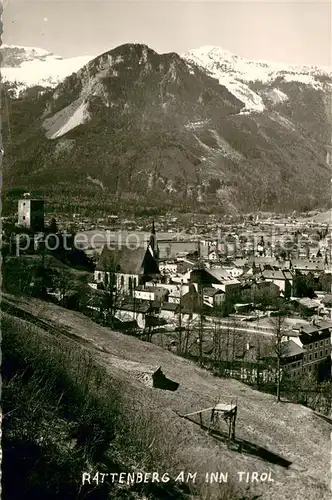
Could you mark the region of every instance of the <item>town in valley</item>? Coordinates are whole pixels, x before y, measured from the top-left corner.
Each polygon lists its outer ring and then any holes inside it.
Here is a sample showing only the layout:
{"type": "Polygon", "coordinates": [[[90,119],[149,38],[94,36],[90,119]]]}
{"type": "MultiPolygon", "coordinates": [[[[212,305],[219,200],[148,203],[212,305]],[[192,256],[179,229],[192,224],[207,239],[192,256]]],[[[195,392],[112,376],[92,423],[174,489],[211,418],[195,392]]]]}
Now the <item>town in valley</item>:
{"type": "Polygon", "coordinates": [[[114,216],[88,224],[76,214],[58,223],[54,215],[46,217],[44,200],[32,197],[28,192],[18,202],[17,216],[5,219],[3,247],[5,287],[19,293],[34,296],[84,313],[100,324],[114,328],[128,335],[133,335],[193,360],[220,376],[233,377],[270,392],[275,383],[278,364],[280,389],[292,399],[297,398],[309,405],[311,400],[323,410],[328,401],[312,397],[330,377],[332,314],[331,235],[326,214],[314,213],[307,219],[294,214],[288,217],[275,214],[260,214],[231,218],[212,216],[165,216],[145,218],[137,222],[114,216]],[[72,246],[63,245],[65,235],[72,246]]]}

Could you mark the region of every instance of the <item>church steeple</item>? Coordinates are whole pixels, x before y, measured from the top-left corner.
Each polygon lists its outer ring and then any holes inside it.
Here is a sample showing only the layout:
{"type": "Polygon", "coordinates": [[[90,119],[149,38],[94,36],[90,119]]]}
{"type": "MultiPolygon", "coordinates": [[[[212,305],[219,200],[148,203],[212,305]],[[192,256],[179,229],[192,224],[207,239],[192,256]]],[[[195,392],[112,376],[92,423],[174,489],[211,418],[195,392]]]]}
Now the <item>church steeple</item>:
{"type": "Polygon", "coordinates": [[[159,250],[156,236],[155,225],[154,221],[153,219],[149,243],[148,247],[150,250],[153,256],[157,261],[159,257],[159,250]]]}

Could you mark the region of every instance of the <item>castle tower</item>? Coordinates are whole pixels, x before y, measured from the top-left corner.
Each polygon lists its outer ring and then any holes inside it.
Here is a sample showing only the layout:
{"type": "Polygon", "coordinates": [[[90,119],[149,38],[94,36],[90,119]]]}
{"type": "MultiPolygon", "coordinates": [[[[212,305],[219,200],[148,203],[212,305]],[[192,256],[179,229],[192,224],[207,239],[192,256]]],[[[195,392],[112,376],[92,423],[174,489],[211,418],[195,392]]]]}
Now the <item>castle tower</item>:
{"type": "Polygon", "coordinates": [[[21,198],[18,202],[18,225],[25,228],[29,229],[35,232],[44,231],[44,200],[40,199],[31,199],[27,193],[22,200],[21,198]]]}

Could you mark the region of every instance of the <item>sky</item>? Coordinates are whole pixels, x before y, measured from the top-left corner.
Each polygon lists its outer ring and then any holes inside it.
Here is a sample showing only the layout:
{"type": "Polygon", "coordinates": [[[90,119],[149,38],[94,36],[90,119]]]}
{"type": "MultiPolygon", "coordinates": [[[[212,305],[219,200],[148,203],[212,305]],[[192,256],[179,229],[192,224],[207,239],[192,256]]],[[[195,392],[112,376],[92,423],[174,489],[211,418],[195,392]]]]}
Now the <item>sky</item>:
{"type": "Polygon", "coordinates": [[[92,0],[86,1],[4,0],[3,22],[4,26],[3,43],[39,47],[44,48],[64,57],[80,55],[97,55],[124,43],[144,43],[158,52],[182,52],[205,45],[216,45],[245,58],[285,62],[286,63],[332,66],[331,2],[300,0],[291,2],[266,0],[257,2],[247,1],[180,1],[141,0],[103,1],[92,0]]]}

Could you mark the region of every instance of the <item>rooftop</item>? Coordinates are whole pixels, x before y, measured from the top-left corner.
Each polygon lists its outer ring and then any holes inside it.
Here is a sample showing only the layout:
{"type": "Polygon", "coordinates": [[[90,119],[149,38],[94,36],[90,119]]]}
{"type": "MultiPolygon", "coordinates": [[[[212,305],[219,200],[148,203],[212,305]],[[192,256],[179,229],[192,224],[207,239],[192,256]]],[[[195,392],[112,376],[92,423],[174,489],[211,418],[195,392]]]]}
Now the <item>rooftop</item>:
{"type": "MultiPolygon", "coordinates": [[[[98,271],[107,271],[111,268],[114,272],[137,275],[145,273],[145,263],[147,259],[154,260],[150,252],[143,246],[138,248],[132,249],[126,246],[115,248],[104,245],[96,269],[98,271]]],[[[157,263],[155,262],[154,269],[155,273],[158,273],[157,263]]]]}
{"type": "Polygon", "coordinates": [[[286,358],[296,356],[307,352],[292,340],[288,340],[288,341],[283,342],[281,346],[281,356],[282,358],[286,358]]]}
{"type": "Polygon", "coordinates": [[[149,286],[143,287],[145,286],[136,287],[138,288],[136,289],[140,291],[152,292],[161,291],[165,293],[165,294],[170,292],[164,287],[154,286],[149,286]]]}
{"type": "Polygon", "coordinates": [[[179,304],[175,303],[164,302],[161,307],[162,310],[175,311],[179,308],[179,304]]]}
{"type": "Polygon", "coordinates": [[[294,331],[295,330],[299,330],[300,334],[303,333],[308,335],[312,335],[322,330],[326,330],[332,328],[332,323],[322,320],[315,320],[314,323],[305,324],[303,323],[298,323],[293,326],[294,331]]]}
{"type": "Polygon", "coordinates": [[[227,271],[224,269],[220,267],[213,267],[215,268],[210,268],[206,269],[207,272],[215,278],[220,281],[223,281],[228,278],[229,275],[227,271]]]}
{"type": "Polygon", "coordinates": [[[275,270],[265,270],[262,272],[262,276],[266,279],[286,280],[290,280],[294,277],[292,275],[289,271],[275,270]]]}
{"type": "Polygon", "coordinates": [[[329,294],[325,296],[321,301],[324,305],[332,305],[332,295],[330,294],[329,294]]]}
{"type": "Polygon", "coordinates": [[[223,291],[212,287],[208,287],[203,289],[203,295],[212,296],[213,296],[219,293],[224,293],[223,291]]]}
{"type": "Polygon", "coordinates": [[[290,262],[292,262],[292,266],[294,269],[319,270],[324,270],[325,267],[324,262],[322,259],[317,260],[299,259],[295,259],[290,262]]]}
{"type": "Polygon", "coordinates": [[[310,309],[314,309],[318,308],[319,304],[318,302],[314,300],[307,297],[302,297],[304,298],[298,298],[294,299],[294,302],[296,302],[301,306],[310,309]]]}

